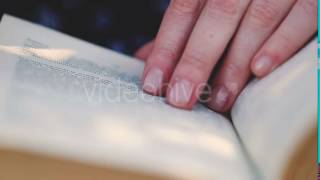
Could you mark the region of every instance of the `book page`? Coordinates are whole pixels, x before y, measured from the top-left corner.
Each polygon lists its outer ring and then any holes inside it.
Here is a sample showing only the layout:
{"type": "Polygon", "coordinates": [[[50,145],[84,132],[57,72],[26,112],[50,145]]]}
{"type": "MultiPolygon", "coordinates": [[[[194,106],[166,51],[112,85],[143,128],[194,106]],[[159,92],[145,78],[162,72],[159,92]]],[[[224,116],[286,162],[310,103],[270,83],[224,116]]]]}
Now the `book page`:
{"type": "Polygon", "coordinates": [[[163,98],[155,97],[145,94],[140,88],[140,78],[143,68],[143,63],[135,59],[127,57],[45,28],[5,15],[2,19],[0,29],[0,147],[23,150],[96,164],[128,169],[143,172],[168,175],[174,177],[190,179],[252,179],[252,173],[230,121],[222,116],[198,104],[192,111],[180,110],[171,107],[164,102],[163,98]]]}
{"type": "MultiPolygon", "coordinates": [[[[304,142],[309,140],[309,136],[313,137],[317,122],[317,42],[315,37],[307,46],[267,77],[260,80],[256,80],[249,84],[241,94],[232,110],[232,119],[239,134],[250,154],[266,179],[281,179],[287,167],[293,165],[289,163],[294,159],[294,153],[300,149],[300,144],[308,144],[304,142]]],[[[307,157],[314,157],[311,162],[315,167],[309,167],[309,171],[316,167],[316,151],[309,149],[316,147],[312,145],[309,147],[303,147],[310,152],[315,152],[311,155],[304,154],[300,159],[307,159],[307,157]]],[[[308,179],[308,177],[302,175],[303,179],[308,179]]],[[[301,162],[295,166],[302,166],[301,162]]],[[[304,174],[311,174],[305,171],[304,174]]]]}

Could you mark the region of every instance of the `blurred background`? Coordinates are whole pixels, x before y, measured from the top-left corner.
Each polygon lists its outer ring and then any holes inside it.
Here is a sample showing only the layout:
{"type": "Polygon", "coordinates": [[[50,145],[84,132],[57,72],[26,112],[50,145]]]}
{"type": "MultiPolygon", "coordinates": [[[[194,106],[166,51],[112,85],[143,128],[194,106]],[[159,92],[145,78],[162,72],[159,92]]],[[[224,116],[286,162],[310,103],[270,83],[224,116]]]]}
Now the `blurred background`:
{"type": "Polygon", "coordinates": [[[152,39],[157,33],[163,15],[168,5],[170,0],[104,0],[100,1],[84,0],[2,0],[0,6],[0,16],[6,13],[49,27],[70,35],[77,37],[104,47],[110,48],[119,52],[131,55],[142,45],[152,39]]]}

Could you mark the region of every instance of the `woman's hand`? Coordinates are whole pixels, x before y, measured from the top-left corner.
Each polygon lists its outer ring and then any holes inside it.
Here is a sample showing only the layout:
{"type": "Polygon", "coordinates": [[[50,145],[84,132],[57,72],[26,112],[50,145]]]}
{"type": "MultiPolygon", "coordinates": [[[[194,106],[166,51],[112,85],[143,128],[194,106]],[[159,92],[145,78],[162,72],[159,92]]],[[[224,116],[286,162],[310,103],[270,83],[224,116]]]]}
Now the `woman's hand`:
{"type": "Polygon", "coordinates": [[[137,56],[143,59],[147,59],[143,78],[144,82],[143,87],[146,92],[155,95],[165,95],[169,104],[179,108],[190,109],[199,99],[205,85],[209,83],[209,93],[208,106],[217,111],[222,112],[228,111],[252,74],[262,78],[284,62],[305,44],[317,32],[317,0],[172,0],[166,12],[158,34],[154,42],[150,42],[137,52],[137,56]],[[213,81],[208,82],[214,67],[221,58],[223,63],[213,81]]]}

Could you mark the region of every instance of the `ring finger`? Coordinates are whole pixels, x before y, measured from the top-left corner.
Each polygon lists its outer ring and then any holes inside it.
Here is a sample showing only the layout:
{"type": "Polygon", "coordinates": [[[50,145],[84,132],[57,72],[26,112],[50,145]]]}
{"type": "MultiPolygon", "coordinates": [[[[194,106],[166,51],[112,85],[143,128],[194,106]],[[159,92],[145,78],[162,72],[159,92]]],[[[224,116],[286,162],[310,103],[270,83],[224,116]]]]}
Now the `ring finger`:
{"type": "Polygon", "coordinates": [[[271,35],[288,13],[295,2],[295,0],[287,0],[283,1],[275,0],[254,0],[250,5],[236,34],[227,53],[224,63],[212,85],[213,89],[209,104],[208,102],[209,107],[217,111],[226,111],[231,107],[237,96],[241,91],[250,77],[250,63],[255,54],[263,44],[271,35]]]}

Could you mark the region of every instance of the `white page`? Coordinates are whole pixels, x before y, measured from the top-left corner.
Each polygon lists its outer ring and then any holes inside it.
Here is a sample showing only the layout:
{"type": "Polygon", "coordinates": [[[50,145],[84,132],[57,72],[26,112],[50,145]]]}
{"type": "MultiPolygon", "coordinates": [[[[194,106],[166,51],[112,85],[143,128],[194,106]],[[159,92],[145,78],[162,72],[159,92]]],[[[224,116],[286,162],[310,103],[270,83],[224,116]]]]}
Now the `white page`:
{"type": "Polygon", "coordinates": [[[179,110],[166,105],[161,98],[152,97],[142,92],[139,86],[139,78],[142,72],[143,64],[136,60],[47,29],[9,16],[4,16],[0,26],[0,99],[0,146],[25,150],[82,161],[95,164],[114,166],[139,171],[145,171],[178,177],[200,179],[251,179],[251,173],[239,142],[229,121],[220,115],[209,110],[199,105],[192,111],[179,110]],[[106,88],[109,97],[121,97],[121,101],[111,102],[100,96],[101,89],[104,94],[106,88]],[[140,99],[133,101],[122,99],[128,93],[134,93],[132,97],[140,99]],[[147,99],[141,101],[142,96],[147,99]],[[121,95],[117,94],[120,89],[121,95]]]}
{"type": "Polygon", "coordinates": [[[317,121],[317,41],[316,38],[287,62],[270,75],[260,81],[256,80],[247,86],[238,99],[232,110],[232,118],[236,128],[247,149],[266,179],[279,179],[287,166],[290,159],[306,136],[316,127],[317,121]]]}

